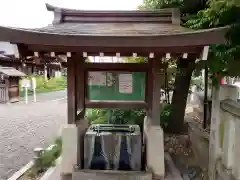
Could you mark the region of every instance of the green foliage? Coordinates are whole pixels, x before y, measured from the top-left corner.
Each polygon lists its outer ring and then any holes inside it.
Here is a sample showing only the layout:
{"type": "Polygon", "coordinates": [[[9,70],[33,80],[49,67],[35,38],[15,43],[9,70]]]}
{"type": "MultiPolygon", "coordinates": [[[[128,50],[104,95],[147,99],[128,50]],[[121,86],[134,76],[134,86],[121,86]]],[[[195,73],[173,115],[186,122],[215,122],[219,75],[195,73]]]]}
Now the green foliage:
{"type": "Polygon", "coordinates": [[[116,109],[112,110],[111,122],[115,123],[116,124],[135,124],[142,125],[143,120],[145,115],[145,111],[143,109],[139,109],[135,108],[137,109],[116,109]]]}
{"type": "Polygon", "coordinates": [[[210,71],[213,76],[213,84],[218,84],[220,78],[224,76],[236,76],[240,74],[237,68],[239,63],[240,55],[240,39],[239,35],[240,25],[239,26],[240,8],[237,6],[236,1],[222,0],[221,1],[217,0],[208,0],[208,7],[198,12],[195,17],[190,18],[185,24],[186,26],[194,29],[211,28],[224,26],[231,25],[231,28],[227,35],[227,40],[226,44],[222,45],[213,45],[211,46],[208,64],[210,71]],[[216,76],[217,72],[220,75],[216,76]]]}
{"type": "Polygon", "coordinates": [[[145,115],[145,111],[142,109],[88,109],[86,114],[86,118],[90,121],[90,124],[104,124],[108,123],[115,124],[137,124],[141,125],[142,122],[145,115]]]}
{"type": "Polygon", "coordinates": [[[138,9],[159,9],[173,7],[179,7],[183,4],[183,0],[144,0],[143,4],[138,7],[138,9]]]}
{"type": "Polygon", "coordinates": [[[208,59],[209,65],[209,70],[213,77],[213,84],[217,84],[220,78],[224,76],[238,76],[239,72],[237,68],[239,63],[240,55],[240,38],[239,34],[240,28],[240,0],[208,0],[203,1],[199,0],[191,0],[193,1],[185,0],[144,0],[143,5],[139,8],[152,9],[158,9],[168,7],[178,7],[186,10],[182,17],[184,23],[183,25],[190,28],[195,29],[203,29],[219,27],[228,25],[232,26],[226,37],[229,40],[223,45],[212,45],[210,48],[210,54],[208,59]],[[220,75],[216,76],[217,72],[220,75]]]}
{"type": "Polygon", "coordinates": [[[90,123],[91,124],[106,124],[108,122],[109,118],[109,113],[111,113],[107,110],[109,109],[87,109],[86,113],[86,117],[90,123]]]}
{"type": "Polygon", "coordinates": [[[125,62],[130,63],[146,63],[147,61],[147,59],[143,57],[127,57],[123,60],[125,60],[125,62]]]}
{"type": "Polygon", "coordinates": [[[62,149],[62,139],[60,137],[55,140],[55,144],[51,147],[51,149],[44,150],[41,154],[39,159],[36,160],[33,166],[27,173],[28,176],[33,178],[34,177],[38,176],[37,175],[42,173],[46,171],[50,167],[55,165],[55,160],[61,155],[62,149]]]}
{"type": "Polygon", "coordinates": [[[160,115],[160,124],[163,129],[166,128],[167,128],[169,121],[170,115],[173,109],[171,104],[166,104],[162,109],[160,115]]]}
{"type": "Polygon", "coordinates": [[[208,7],[198,12],[195,17],[193,17],[186,22],[186,26],[191,28],[194,29],[203,29],[211,28],[220,27],[233,24],[237,22],[238,9],[235,4],[231,3],[229,3],[229,0],[220,0],[222,1],[216,0],[209,0],[208,3],[208,7]]]}
{"type": "MultiPolygon", "coordinates": [[[[63,90],[67,87],[67,82],[66,77],[61,76],[63,77],[51,78],[51,79],[46,81],[44,77],[45,76],[29,76],[28,79],[31,79],[31,77],[35,77],[36,79],[36,93],[43,93],[56,91],[63,90]]],[[[33,92],[30,88],[28,91],[29,96],[33,94],[33,92]]],[[[24,95],[24,90],[21,90],[20,92],[20,96],[23,97],[24,95]]],[[[21,82],[20,83],[21,85],[21,82]]]]}
{"type": "MultiPolygon", "coordinates": [[[[86,118],[90,121],[90,124],[104,124],[108,123],[113,124],[138,124],[141,128],[143,125],[144,117],[146,116],[146,112],[142,109],[88,109],[86,114],[86,118]]],[[[160,125],[164,128],[166,128],[168,124],[169,120],[169,116],[172,110],[172,106],[169,104],[165,104],[160,107],[162,110],[160,114],[160,125]]]]}

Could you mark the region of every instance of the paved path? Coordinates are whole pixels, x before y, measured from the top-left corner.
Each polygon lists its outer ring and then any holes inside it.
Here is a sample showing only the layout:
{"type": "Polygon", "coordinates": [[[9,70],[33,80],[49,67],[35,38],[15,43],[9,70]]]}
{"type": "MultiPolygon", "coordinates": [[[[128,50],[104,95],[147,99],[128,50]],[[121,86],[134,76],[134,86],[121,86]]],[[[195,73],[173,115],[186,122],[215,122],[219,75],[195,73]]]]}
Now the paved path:
{"type": "MultiPolygon", "coordinates": [[[[37,102],[47,101],[52,100],[58,100],[64,98],[68,97],[67,96],[67,91],[65,90],[61,90],[63,91],[52,92],[40,94],[37,94],[36,97],[37,102]]],[[[29,96],[28,98],[28,102],[31,103],[33,103],[33,96],[29,96]]],[[[21,102],[25,103],[23,102],[25,102],[25,98],[23,96],[21,99],[21,102]]]]}
{"type": "Polygon", "coordinates": [[[66,123],[66,118],[67,108],[66,99],[62,100],[54,101],[54,99],[59,99],[64,97],[66,92],[62,91],[63,92],[59,92],[42,95],[38,95],[39,102],[35,103],[24,104],[23,102],[11,104],[4,105],[0,104],[0,180],[4,180],[11,176],[14,172],[18,171],[21,167],[29,162],[33,156],[33,149],[40,146],[45,147],[54,140],[58,133],[59,129],[61,125],[66,123]]]}

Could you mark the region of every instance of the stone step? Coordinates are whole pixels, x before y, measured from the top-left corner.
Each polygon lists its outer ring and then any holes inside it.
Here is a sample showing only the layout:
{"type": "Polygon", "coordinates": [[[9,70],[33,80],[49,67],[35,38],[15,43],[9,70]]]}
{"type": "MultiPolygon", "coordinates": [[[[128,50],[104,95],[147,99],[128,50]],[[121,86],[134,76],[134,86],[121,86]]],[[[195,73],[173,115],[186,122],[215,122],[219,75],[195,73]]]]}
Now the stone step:
{"type": "Polygon", "coordinates": [[[111,180],[152,180],[152,174],[150,173],[138,171],[123,171],[105,170],[78,170],[72,173],[72,180],[111,180]]]}

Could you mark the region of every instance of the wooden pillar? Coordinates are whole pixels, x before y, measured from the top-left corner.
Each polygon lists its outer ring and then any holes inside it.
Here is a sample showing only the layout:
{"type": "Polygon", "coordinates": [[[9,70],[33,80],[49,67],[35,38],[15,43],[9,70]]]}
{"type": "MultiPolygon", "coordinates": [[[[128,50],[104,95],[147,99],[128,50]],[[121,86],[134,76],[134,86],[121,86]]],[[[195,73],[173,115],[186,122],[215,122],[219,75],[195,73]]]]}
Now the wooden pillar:
{"type": "Polygon", "coordinates": [[[152,81],[152,83],[149,83],[151,89],[149,89],[149,93],[152,100],[150,100],[149,109],[148,115],[151,117],[152,124],[155,125],[160,125],[160,90],[163,79],[162,79],[161,64],[161,60],[156,58],[149,60],[152,61],[152,70],[150,74],[149,81],[152,81]]]}
{"type": "Polygon", "coordinates": [[[80,118],[78,115],[77,119],[78,118],[77,120],[81,119],[82,115],[86,114],[85,113],[85,81],[85,75],[84,66],[85,58],[80,56],[79,56],[77,60],[76,69],[76,73],[77,89],[77,111],[79,112],[80,118]]]}
{"type": "Polygon", "coordinates": [[[149,59],[148,62],[150,67],[151,67],[147,73],[146,78],[146,84],[145,95],[145,99],[148,104],[148,115],[151,116],[152,104],[153,96],[152,98],[153,94],[153,76],[152,69],[153,59],[149,59]]]}
{"type": "Polygon", "coordinates": [[[77,60],[76,56],[72,56],[74,57],[68,58],[67,67],[67,86],[68,104],[68,124],[75,124],[76,120],[77,105],[76,96],[76,65],[77,60]]]}
{"type": "Polygon", "coordinates": [[[26,65],[23,61],[22,64],[22,72],[26,74],[27,74],[26,71],[26,65]]]}
{"type": "Polygon", "coordinates": [[[207,61],[205,61],[205,65],[204,78],[204,115],[203,128],[206,129],[209,124],[208,118],[209,114],[209,110],[208,112],[209,107],[207,106],[209,106],[208,101],[208,68],[207,61]]]}

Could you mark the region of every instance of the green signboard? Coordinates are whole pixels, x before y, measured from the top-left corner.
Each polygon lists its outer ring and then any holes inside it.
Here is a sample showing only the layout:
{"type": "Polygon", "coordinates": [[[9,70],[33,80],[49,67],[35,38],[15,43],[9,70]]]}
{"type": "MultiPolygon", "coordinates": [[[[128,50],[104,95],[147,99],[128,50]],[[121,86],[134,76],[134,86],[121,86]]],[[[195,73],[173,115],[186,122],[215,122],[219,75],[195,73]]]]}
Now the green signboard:
{"type": "Polygon", "coordinates": [[[106,100],[119,101],[144,101],[145,99],[145,91],[146,73],[144,72],[132,72],[134,73],[126,72],[99,72],[95,71],[93,72],[89,72],[88,77],[88,99],[91,100],[102,100],[102,101],[106,100]]]}

